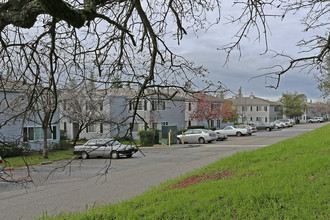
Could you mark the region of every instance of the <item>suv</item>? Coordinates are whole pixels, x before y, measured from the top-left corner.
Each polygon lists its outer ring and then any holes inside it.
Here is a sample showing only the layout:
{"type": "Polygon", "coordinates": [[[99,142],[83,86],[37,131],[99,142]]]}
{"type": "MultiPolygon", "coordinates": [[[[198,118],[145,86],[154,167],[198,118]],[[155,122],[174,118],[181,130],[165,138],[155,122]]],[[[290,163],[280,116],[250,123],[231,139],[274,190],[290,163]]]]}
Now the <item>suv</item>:
{"type": "Polygon", "coordinates": [[[315,117],[313,118],[308,120],[309,123],[315,123],[313,122],[318,123],[322,122],[325,120],[321,117],[315,117]]]}

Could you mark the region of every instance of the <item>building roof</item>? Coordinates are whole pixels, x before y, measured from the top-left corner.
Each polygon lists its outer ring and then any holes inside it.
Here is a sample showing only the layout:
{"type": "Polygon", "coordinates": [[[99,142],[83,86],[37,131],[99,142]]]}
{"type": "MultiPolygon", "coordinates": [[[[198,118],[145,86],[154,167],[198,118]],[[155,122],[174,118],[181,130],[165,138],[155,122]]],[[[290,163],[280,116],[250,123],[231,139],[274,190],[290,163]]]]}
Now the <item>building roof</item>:
{"type": "Polygon", "coordinates": [[[257,97],[253,96],[255,95],[251,95],[248,97],[236,96],[232,98],[228,99],[229,100],[234,104],[232,105],[243,106],[249,106],[266,105],[282,105],[282,103],[281,102],[271,101],[257,97]]]}

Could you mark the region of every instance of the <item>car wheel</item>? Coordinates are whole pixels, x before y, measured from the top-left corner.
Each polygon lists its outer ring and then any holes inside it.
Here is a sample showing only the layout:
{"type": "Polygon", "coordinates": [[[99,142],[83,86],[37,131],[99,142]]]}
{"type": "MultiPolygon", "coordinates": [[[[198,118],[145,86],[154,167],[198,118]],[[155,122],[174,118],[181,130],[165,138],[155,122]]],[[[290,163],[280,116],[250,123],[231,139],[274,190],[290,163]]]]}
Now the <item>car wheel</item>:
{"type": "Polygon", "coordinates": [[[266,131],[269,131],[267,132],[271,131],[271,128],[266,128],[266,131]]]}
{"type": "Polygon", "coordinates": [[[201,144],[205,144],[205,139],[201,137],[201,138],[198,139],[198,142],[201,144]]]}
{"type": "Polygon", "coordinates": [[[110,155],[112,159],[118,159],[119,157],[119,155],[117,151],[112,151],[110,155]]]}
{"type": "Polygon", "coordinates": [[[182,144],[181,140],[179,139],[181,138],[177,138],[177,143],[182,144]]]}
{"type": "Polygon", "coordinates": [[[132,156],[132,154],[127,154],[126,156],[127,158],[131,158],[132,156]]]}
{"type": "Polygon", "coordinates": [[[237,132],[236,135],[237,136],[242,136],[242,133],[241,132],[237,132]]]}
{"type": "Polygon", "coordinates": [[[84,159],[88,159],[89,157],[88,153],[84,151],[83,153],[82,151],[81,158],[84,159]]]}

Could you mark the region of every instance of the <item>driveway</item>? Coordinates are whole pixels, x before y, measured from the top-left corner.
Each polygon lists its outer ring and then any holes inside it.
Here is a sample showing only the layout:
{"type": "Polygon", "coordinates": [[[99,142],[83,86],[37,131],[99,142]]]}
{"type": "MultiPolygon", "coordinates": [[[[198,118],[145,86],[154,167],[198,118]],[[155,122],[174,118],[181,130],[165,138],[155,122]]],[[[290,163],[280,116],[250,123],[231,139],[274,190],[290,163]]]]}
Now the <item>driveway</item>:
{"type": "MultiPolygon", "coordinates": [[[[23,185],[16,185],[0,182],[0,207],[1,219],[29,219],[40,216],[44,213],[51,214],[56,214],[60,212],[75,211],[81,211],[96,204],[112,203],[136,196],[157,185],[164,181],[175,178],[216,161],[222,158],[230,156],[238,152],[254,150],[312,130],[326,124],[312,124],[298,125],[291,128],[269,132],[258,132],[252,136],[238,137],[229,137],[229,140],[202,145],[178,145],[142,148],[143,154],[137,153],[131,158],[122,158],[117,160],[101,159],[76,160],[69,166],[62,168],[68,161],[64,161],[40,166],[34,166],[31,175],[33,182],[29,182],[23,185]],[[53,169],[57,169],[55,173],[48,175],[53,169]]],[[[26,167],[12,170],[14,179],[26,177],[26,167]]]]}

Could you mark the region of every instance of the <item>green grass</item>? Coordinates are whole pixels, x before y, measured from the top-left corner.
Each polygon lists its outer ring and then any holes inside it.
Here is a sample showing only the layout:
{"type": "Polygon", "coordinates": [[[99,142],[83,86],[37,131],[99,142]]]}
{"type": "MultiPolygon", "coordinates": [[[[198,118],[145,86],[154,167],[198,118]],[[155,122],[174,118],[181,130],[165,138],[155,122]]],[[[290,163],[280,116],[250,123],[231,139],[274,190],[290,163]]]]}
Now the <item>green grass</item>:
{"type": "Polygon", "coordinates": [[[65,213],[55,216],[43,216],[42,219],[300,219],[330,219],[330,124],[319,129],[279,143],[254,151],[238,153],[231,157],[222,159],[206,167],[183,176],[178,179],[168,181],[137,197],[119,203],[102,206],[97,206],[82,213],[65,213]],[[174,185],[179,183],[188,177],[194,175],[212,174],[229,170],[229,177],[216,180],[204,181],[185,188],[173,188],[174,185]]]}
{"type": "Polygon", "coordinates": [[[12,168],[26,166],[26,164],[31,165],[39,164],[43,162],[50,161],[56,161],[68,159],[72,159],[74,157],[73,153],[73,149],[69,149],[71,150],[67,150],[52,152],[48,152],[48,159],[44,159],[41,154],[34,154],[23,156],[13,157],[7,158],[3,158],[3,168],[14,167],[12,168]]]}

